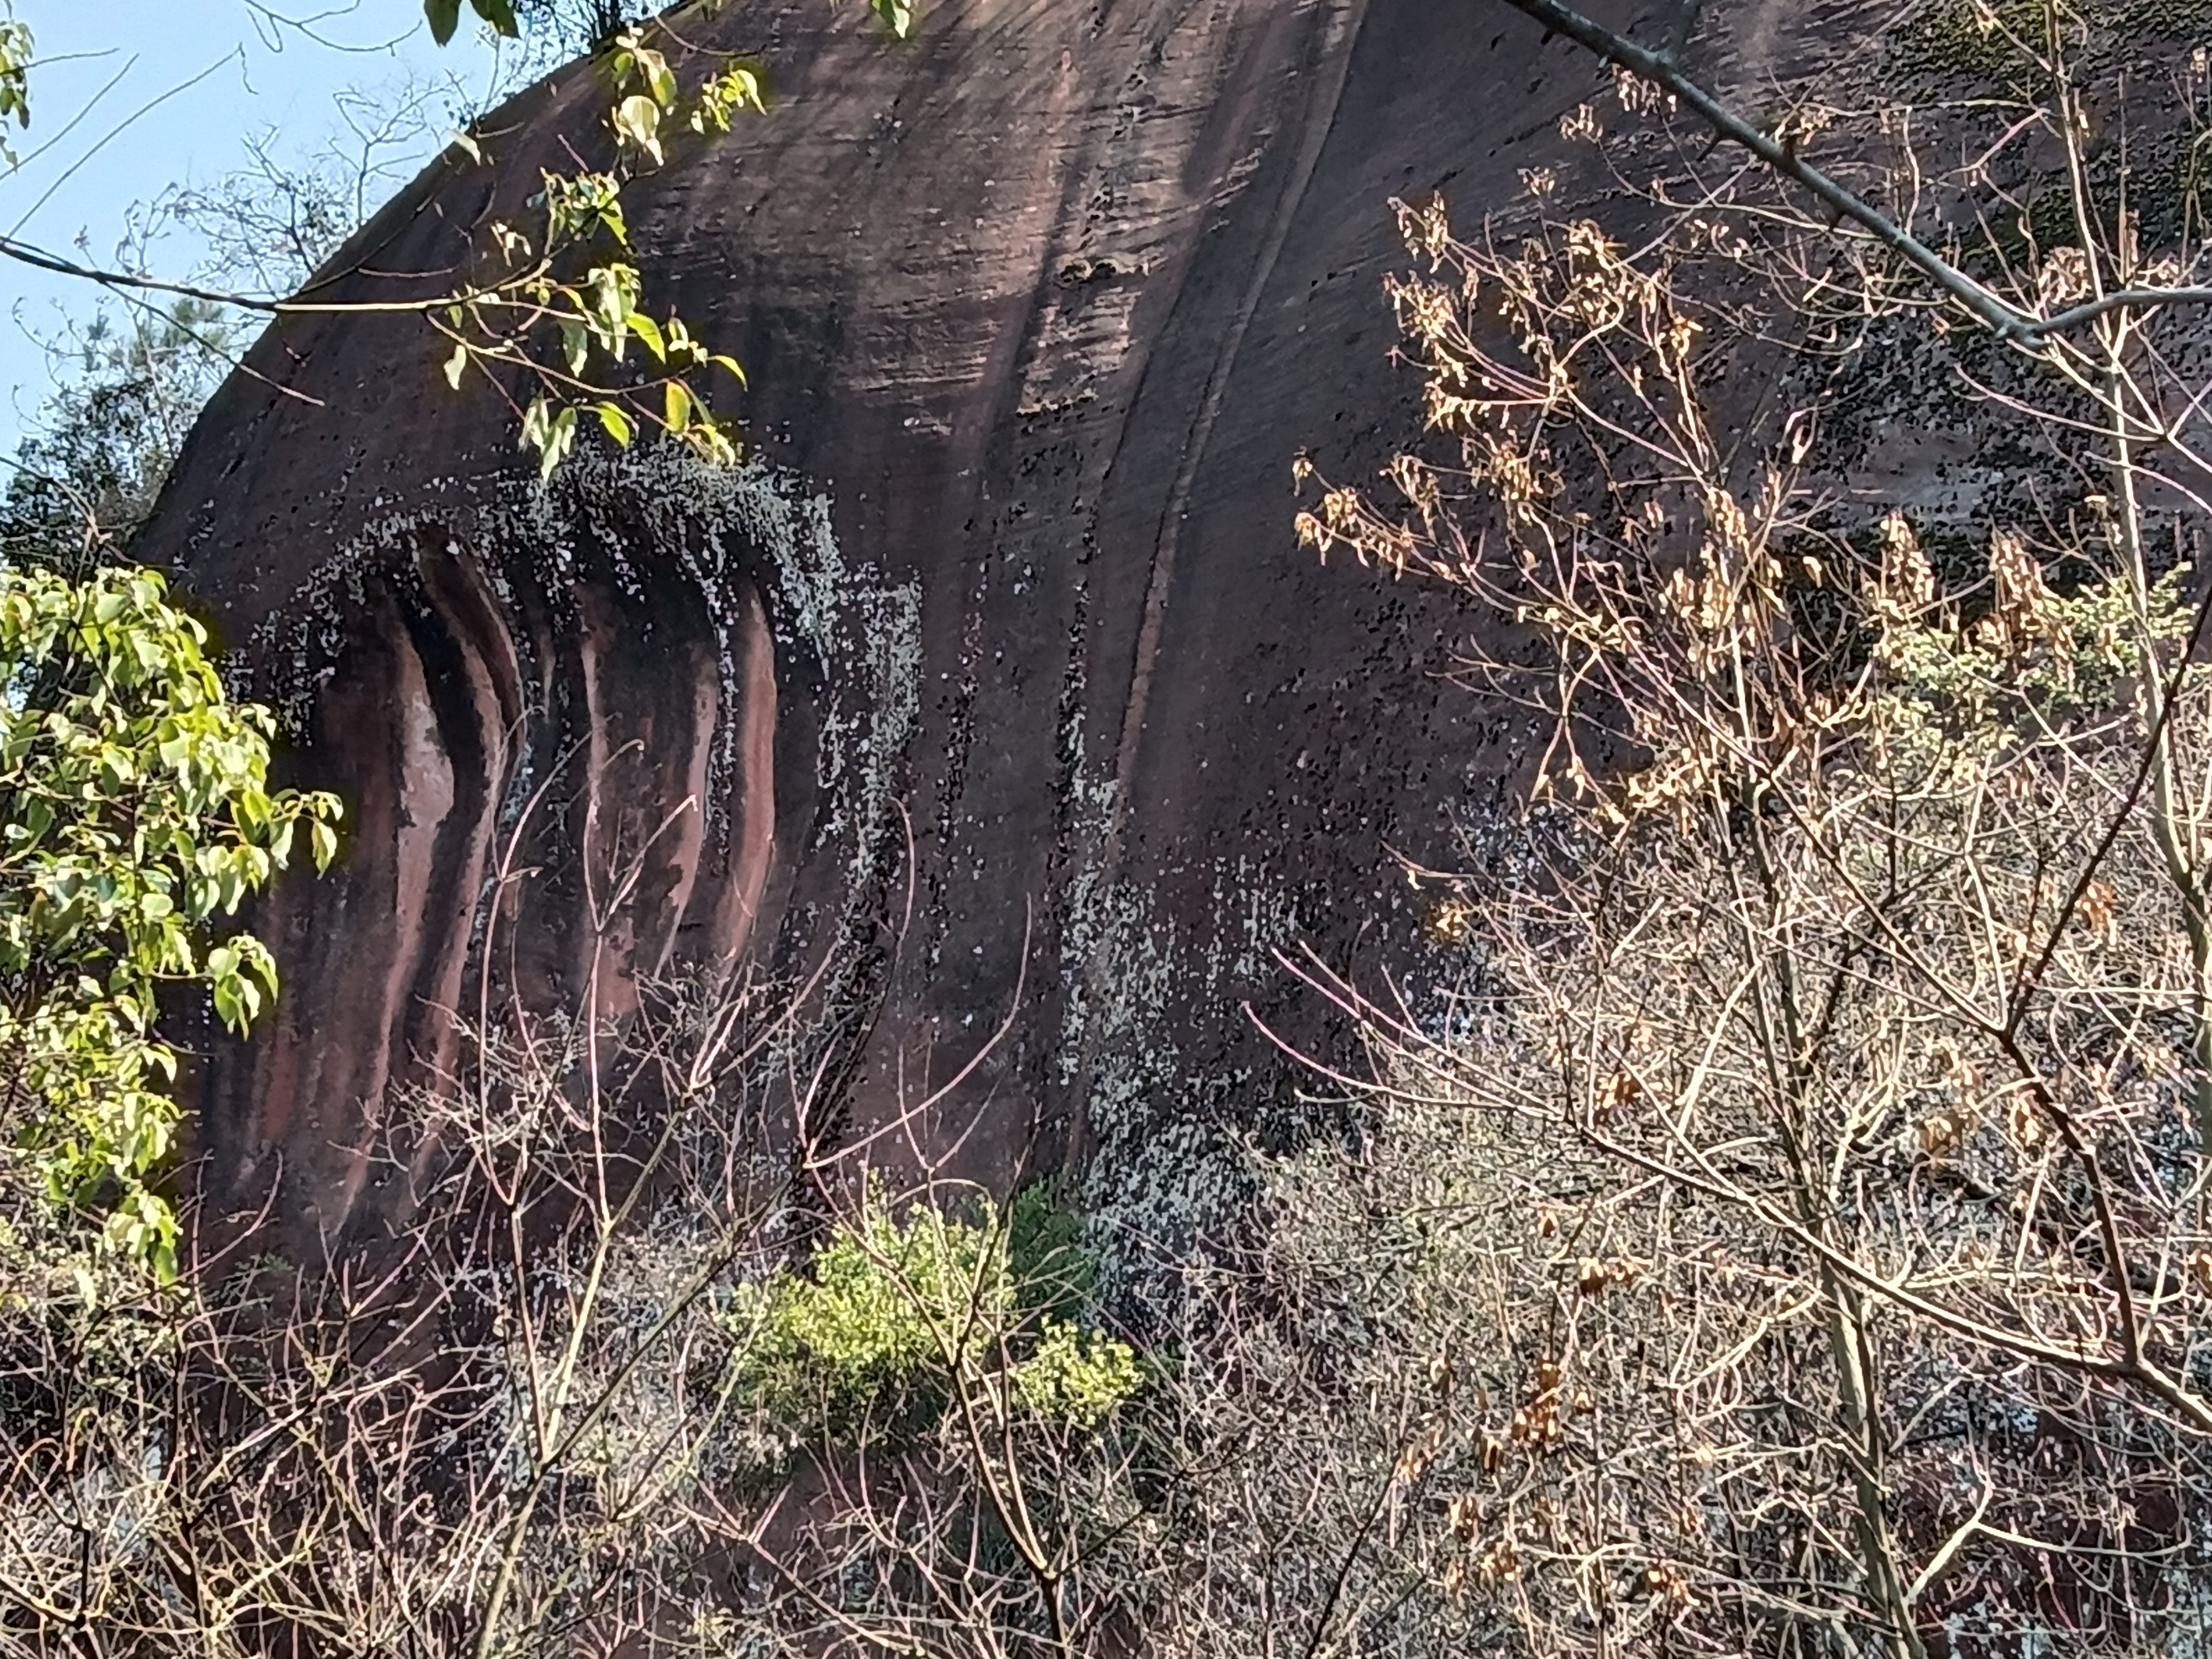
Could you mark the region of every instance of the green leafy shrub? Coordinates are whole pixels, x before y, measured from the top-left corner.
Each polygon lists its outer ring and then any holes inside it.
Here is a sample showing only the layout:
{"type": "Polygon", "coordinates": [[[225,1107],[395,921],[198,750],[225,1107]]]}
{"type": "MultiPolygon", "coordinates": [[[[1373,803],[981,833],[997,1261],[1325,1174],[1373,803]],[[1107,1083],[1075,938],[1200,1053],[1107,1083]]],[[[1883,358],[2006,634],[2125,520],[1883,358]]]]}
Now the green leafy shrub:
{"type": "Polygon", "coordinates": [[[105,1244],[170,1272],[174,1218],[154,1186],[174,1139],[176,1053],[156,1030],[157,999],[165,986],[204,987],[222,1024],[242,1034],[277,989],[268,950],[249,933],[214,939],[209,927],[286,865],[304,825],[319,868],[335,856],[338,802],[329,795],[270,791],[266,779],[273,718],[260,706],[230,702],[205,653],[206,630],[168,602],[162,578],[147,570],[106,569],[79,583],[40,568],[0,569],[0,1122],[51,1202],[99,1218],[105,1244]]]}
{"type": "Polygon", "coordinates": [[[1039,1321],[1037,1342],[1029,1358],[1012,1369],[1016,1397],[1023,1407],[1039,1419],[1086,1429],[1097,1426],[1136,1394],[1143,1379],[1132,1347],[1095,1329],[1086,1330],[1046,1315],[1039,1321]]]}
{"type": "Polygon", "coordinates": [[[741,1391],[763,1414],[787,1426],[827,1422],[835,1431],[880,1407],[914,1421],[933,1420],[960,1397],[999,1413],[1018,1412],[1054,1427],[1094,1428],[1139,1391],[1142,1372],[1129,1345],[1076,1322],[1073,1315],[1089,1285],[1088,1256],[1074,1241],[1076,1224],[1048,1191],[1031,1188],[1005,1210],[981,1198],[968,1219],[918,1204],[901,1219],[872,1191],[855,1221],[838,1224],[803,1272],[781,1271],[766,1282],[744,1286],[726,1316],[743,1343],[741,1391]]]}

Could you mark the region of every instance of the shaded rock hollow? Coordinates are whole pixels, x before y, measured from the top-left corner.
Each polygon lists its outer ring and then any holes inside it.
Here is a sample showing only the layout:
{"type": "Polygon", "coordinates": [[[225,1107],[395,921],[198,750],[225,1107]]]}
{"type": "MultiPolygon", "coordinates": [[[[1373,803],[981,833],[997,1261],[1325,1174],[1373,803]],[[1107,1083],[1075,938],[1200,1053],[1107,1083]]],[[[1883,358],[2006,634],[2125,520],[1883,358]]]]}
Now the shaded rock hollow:
{"type": "MultiPolygon", "coordinates": [[[[282,1214],[305,1233],[355,1227],[398,1201],[361,1150],[397,1090],[447,1065],[491,872],[520,803],[542,785],[559,801],[532,854],[550,872],[507,935],[518,986],[557,1000],[593,969],[591,870],[646,847],[616,978],[745,956],[797,975],[830,959],[845,1025],[842,1109],[856,1133],[966,1067],[1012,1011],[1012,1025],[950,1099],[962,1169],[1001,1177],[1019,1160],[1104,1147],[1162,1194],[1182,1178],[1213,1124],[1289,1086],[1244,1005],[1322,1048],[1331,1035],[1268,957],[1295,938],[1347,964],[1403,954],[1415,918],[1390,852],[1449,862],[1454,817],[1512,769],[1523,731],[1437,680],[1462,624],[1445,594],[1318,564],[1291,541],[1290,459],[1309,447],[1340,477],[1379,465],[1410,420],[1378,281],[1401,259],[1387,198],[1441,186],[1466,218],[1519,194],[1518,172],[1558,150],[1557,119],[1598,83],[1590,61],[1480,0],[933,0],[916,42],[891,48],[824,0],[737,0],[673,21],[700,44],[759,52],[775,76],[775,110],[640,185],[632,216],[652,295],[745,362],[751,467],[708,478],[665,457],[581,457],[548,495],[526,481],[507,409],[483,392],[447,395],[428,334],[406,319],[289,319],[270,332],[200,422],[147,544],[214,612],[247,687],[295,717],[295,778],[342,793],[352,823],[342,870],[283,886],[260,918],[289,978],[279,1012],[251,1045],[214,1044],[199,1079],[201,1139],[217,1189],[247,1196],[282,1172],[282,1214]]],[[[522,190],[449,155],[376,218],[333,268],[333,292],[379,298],[420,291],[490,216],[526,217],[522,190]]],[[[532,180],[566,137],[592,144],[601,93],[580,67],[516,100],[483,132],[505,180],[532,180]]]]}

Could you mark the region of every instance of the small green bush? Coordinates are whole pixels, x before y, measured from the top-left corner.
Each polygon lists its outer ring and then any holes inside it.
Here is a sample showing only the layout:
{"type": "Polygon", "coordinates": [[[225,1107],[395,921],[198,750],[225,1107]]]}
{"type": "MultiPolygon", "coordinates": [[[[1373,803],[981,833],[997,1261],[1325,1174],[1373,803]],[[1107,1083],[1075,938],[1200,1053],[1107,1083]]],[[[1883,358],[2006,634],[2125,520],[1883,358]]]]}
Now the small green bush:
{"type": "Polygon", "coordinates": [[[1074,1242],[1076,1224],[1048,1193],[1031,1188],[1003,1211],[987,1199],[978,1200],[971,1220],[917,1204],[901,1219],[872,1191],[855,1221],[839,1224],[805,1269],[742,1287],[726,1316],[741,1346],[739,1393],[761,1413],[787,1428],[824,1422],[842,1432],[866,1415],[935,1421],[959,1395],[1059,1428],[1095,1429],[1139,1390],[1143,1377],[1133,1348],[1073,1317],[1089,1285],[1088,1255],[1074,1242]]]}

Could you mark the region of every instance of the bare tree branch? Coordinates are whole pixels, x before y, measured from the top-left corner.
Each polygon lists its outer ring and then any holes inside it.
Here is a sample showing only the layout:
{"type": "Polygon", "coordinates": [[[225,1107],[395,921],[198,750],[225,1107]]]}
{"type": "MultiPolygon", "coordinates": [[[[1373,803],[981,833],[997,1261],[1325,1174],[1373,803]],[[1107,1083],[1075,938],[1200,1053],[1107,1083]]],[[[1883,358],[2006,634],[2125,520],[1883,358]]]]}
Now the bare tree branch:
{"type": "Polygon", "coordinates": [[[1608,63],[1663,88],[1724,141],[1741,145],[1779,175],[1803,187],[1837,216],[1910,264],[2002,338],[2032,350],[2052,337],[2118,311],[2173,304],[2212,304],[2212,287],[2131,288],[2043,318],[2010,304],[1798,153],[1794,145],[1778,139],[1740,114],[1681,70],[1678,59],[1684,17],[1694,18],[1694,6],[1676,15],[1677,36],[1664,52],[1653,52],[1555,0],[1501,0],[1552,32],[1567,37],[1608,63]]]}
{"type": "Polygon", "coordinates": [[[85,281],[114,290],[158,294],[194,300],[267,315],[313,314],[421,314],[453,302],[450,295],[425,301],[319,302],[294,298],[276,300],[233,290],[218,289],[82,264],[12,236],[0,236],[0,255],[40,270],[85,281]]]}

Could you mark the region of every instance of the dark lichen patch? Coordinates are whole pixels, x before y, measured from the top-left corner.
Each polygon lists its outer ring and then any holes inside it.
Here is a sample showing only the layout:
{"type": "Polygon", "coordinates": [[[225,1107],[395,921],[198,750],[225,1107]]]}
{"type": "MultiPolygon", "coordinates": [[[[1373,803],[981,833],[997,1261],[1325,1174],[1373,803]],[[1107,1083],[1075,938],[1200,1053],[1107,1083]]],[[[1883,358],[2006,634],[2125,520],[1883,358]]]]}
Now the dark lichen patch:
{"type": "MultiPolygon", "coordinates": [[[[1901,79],[1955,90],[2027,92],[2041,88],[2047,82],[2033,55],[2047,41],[2047,9],[2044,0],[1938,0],[1906,15],[1889,30],[1890,71],[1901,79]]],[[[2197,44],[2212,35],[2212,0],[2094,0],[2064,13],[2065,46],[2079,68],[2101,67],[2118,54],[2163,44],[2197,44]]]]}

